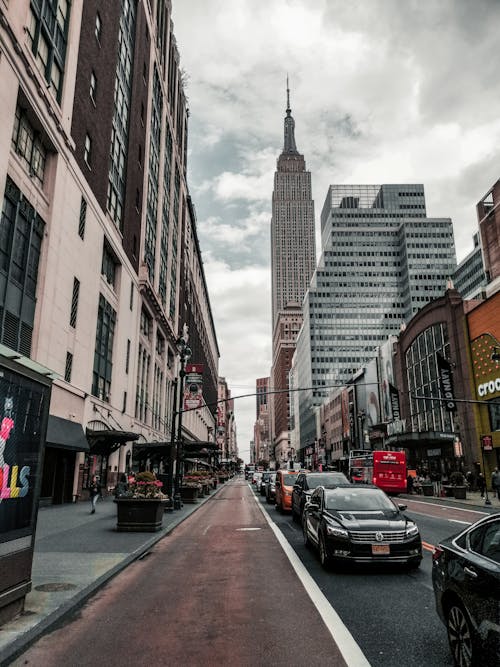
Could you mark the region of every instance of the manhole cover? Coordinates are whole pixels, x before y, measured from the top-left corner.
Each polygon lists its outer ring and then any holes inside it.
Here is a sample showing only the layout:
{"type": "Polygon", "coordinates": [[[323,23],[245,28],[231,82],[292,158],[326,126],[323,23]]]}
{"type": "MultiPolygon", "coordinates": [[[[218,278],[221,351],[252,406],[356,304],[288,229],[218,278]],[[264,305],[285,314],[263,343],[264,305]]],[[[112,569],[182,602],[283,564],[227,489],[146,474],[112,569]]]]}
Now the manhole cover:
{"type": "Polygon", "coordinates": [[[65,591],[70,590],[76,588],[76,585],[68,583],[47,583],[45,584],[41,584],[35,587],[35,590],[42,592],[52,592],[65,591]]]}

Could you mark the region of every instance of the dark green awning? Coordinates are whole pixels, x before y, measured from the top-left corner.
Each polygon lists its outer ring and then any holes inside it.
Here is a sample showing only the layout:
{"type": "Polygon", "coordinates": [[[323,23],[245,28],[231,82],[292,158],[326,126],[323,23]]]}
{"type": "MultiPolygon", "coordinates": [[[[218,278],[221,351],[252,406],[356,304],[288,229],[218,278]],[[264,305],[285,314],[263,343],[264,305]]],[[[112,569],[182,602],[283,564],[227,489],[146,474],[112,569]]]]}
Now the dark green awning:
{"type": "Polygon", "coordinates": [[[82,425],[80,423],[51,415],[49,415],[48,422],[46,440],[46,445],[61,449],[66,449],[74,451],[83,452],[89,451],[89,444],[85,436],[82,425]]]}

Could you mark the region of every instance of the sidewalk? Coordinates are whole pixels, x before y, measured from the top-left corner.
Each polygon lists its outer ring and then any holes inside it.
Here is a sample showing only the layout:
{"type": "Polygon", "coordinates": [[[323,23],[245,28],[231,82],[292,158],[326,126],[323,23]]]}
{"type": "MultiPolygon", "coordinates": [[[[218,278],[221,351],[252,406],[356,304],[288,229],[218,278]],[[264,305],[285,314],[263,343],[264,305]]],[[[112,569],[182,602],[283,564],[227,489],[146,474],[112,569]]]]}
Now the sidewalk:
{"type": "Polygon", "coordinates": [[[454,498],[447,497],[425,496],[417,494],[400,494],[399,497],[403,498],[428,502],[437,502],[441,504],[448,504],[462,506],[470,506],[488,513],[500,511],[500,501],[493,492],[488,491],[488,497],[491,504],[486,506],[485,502],[486,498],[481,496],[479,491],[467,491],[466,495],[466,499],[458,500],[454,498]]]}
{"type": "Polygon", "coordinates": [[[32,590],[26,597],[25,611],[21,616],[0,627],[0,666],[7,665],[41,635],[47,632],[67,614],[83,603],[110,579],[136,559],[141,558],[158,542],[220,490],[222,485],[194,504],[184,504],[181,510],[165,513],[162,530],[156,533],[129,533],[116,531],[116,506],[111,497],[98,502],[95,515],[90,514],[90,505],[86,502],[40,508],[38,516],[32,574],[32,590]]]}

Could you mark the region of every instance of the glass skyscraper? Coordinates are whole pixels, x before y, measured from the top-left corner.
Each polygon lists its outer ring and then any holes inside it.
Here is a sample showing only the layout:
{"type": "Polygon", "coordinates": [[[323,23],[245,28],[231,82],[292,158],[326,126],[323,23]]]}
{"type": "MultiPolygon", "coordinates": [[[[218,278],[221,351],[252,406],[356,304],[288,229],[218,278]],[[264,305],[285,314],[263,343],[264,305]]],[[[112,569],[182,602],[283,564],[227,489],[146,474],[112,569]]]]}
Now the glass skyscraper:
{"type": "Polygon", "coordinates": [[[442,294],[456,267],[456,262],[452,223],[449,218],[427,218],[424,189],[422,185],[330,185],[321,216],[322,255],[304,300],[304,323],[298,338],[294,367],[294,374],[301,387],[311,388],[300,393],[299,412],[301,448],[315,439],[314,406],[320,404],[332,386],[342,386],[374,357],[375,349],[391,334],[397,334],[403,324],[427,303],[442,294]]]}

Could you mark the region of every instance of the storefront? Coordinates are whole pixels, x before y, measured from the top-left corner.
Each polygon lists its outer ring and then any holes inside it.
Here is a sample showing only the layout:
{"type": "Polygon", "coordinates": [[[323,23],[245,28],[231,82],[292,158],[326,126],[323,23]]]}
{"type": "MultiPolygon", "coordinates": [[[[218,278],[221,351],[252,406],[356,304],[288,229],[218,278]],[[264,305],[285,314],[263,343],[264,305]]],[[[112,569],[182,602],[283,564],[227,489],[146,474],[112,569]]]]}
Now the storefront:
{"type": "Polygon", "coordinates": [[[484,473],[489,487],[491,482],[491,474],[495,467],[500,467],[500,291],[477,306],[467,315],[470,343],[471,364],[473,369],[472,390],[477,403],[474,405],[478,436],[476,446],[478,464],[482,467],[484,462],[484,473]]]}

